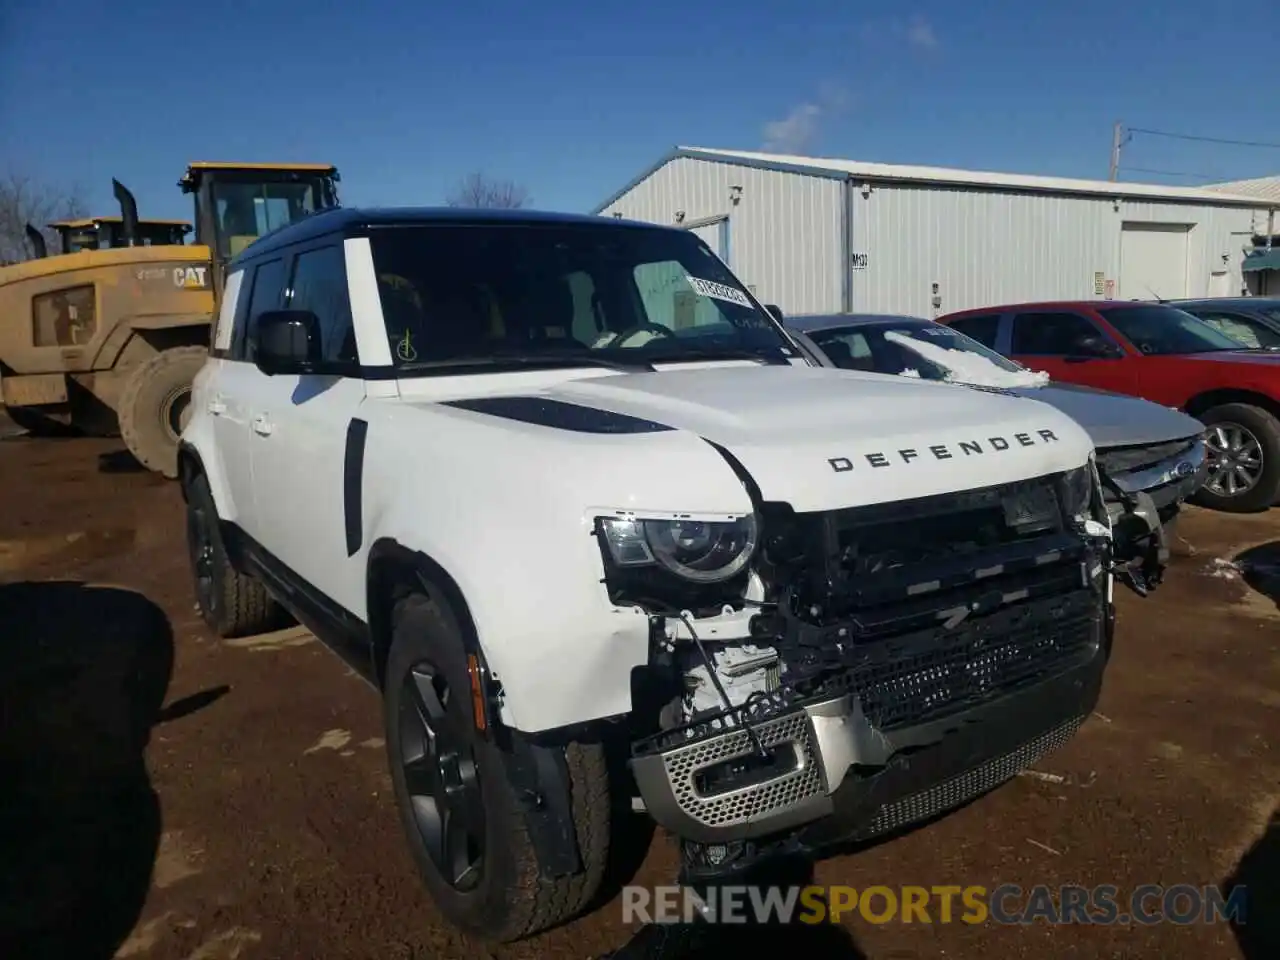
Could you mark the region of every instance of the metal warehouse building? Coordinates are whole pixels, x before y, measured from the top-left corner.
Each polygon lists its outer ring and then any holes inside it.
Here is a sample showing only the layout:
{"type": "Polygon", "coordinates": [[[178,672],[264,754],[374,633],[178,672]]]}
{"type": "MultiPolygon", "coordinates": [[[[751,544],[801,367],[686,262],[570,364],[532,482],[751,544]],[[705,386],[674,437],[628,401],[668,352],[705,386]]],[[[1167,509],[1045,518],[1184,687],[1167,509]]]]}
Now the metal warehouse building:
{"type": "Polygon", "coordinates": [[[781,306],[787,312],[890,312],[927,316],[994,303],[1044,299],[1138,299],[1240,294],[1245,288],[1241,264],[1254,236],[1270,234],[1280,202],[1208,189],[1014,175],[688,147],[681,146],[593,211],[598,214],[681,226],[699,233],[761,300],[781,306]]]}

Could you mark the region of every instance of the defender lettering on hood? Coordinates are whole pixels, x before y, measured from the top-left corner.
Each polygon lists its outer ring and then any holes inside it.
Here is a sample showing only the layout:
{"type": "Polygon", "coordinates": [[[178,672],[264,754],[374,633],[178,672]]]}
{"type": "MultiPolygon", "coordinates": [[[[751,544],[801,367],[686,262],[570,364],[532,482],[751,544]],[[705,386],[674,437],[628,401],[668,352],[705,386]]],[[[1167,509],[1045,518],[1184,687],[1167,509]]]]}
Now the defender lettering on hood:
{"type": "MultiPolygon", "coordinates": [[[[959,441],[951,444],[944,443],[924,445],[923,449],[934,459],[941,461],[953,459],[958,456],[983,455],[987,452],[998,453],[1010,450],[1014,443],[1026,447],[1058,442],[1058,438],[1052,430],[1040,429],[1033,432],[1020,432],[1012,434],[1012,440],[1002,436],[993,436],[980,440],[959,441]]],[[[908,465],[922,456],[921,448],[908,447],[899,449],[892,453],[880,451],[861,454],[870,466],[878,468],[889,467],[899,463],[908,465]]],[[[840,473],[855,470],[854,459],[849,457],[828,458],[829,464],[835,472],[840,473]]]]}

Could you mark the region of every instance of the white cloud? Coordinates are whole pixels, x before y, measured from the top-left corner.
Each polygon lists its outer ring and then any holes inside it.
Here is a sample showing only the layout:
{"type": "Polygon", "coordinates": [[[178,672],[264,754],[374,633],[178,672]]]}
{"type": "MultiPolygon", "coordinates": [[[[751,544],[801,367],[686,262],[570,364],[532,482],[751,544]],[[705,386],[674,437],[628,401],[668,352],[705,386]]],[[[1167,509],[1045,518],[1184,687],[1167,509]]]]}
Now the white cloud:
{"type": "Polygon", "coordinates": [[[887,42],[902,43],[919,50],[934,50],[941,45],[934,27],[930,20],[920,14],[915,14],[906,22],[897,19],[865,21],[856,29],[859,40],[865,44],[879,45],[887,42]]]}
{"type": "Polygon", "coordinates": [[[782,119],[767,122],[763,127],[764,149],[773,152],[792,154],[803,153],[816,139],[823,110],[819,105],[812,103],[804,103],[795,107],[782,119]]]}
{"type": "Polygon", "coordinates": [[[825,122],[849,106],[850,98],[847,90],[835,82],[826,82],[821,85],[818,97],[814,100],[801,103],[792,108],[785,117],[767,122],[763,128],[763,149],[770,152],[793,154],[802,154],[816,143],[825,122]]]}
{"type": "Polygon", "coordinates": [[[922,15],[915,15],[907,26],[907,42],[914,47],[924,49],[935,49],[938,45],[938,40],[932,24],[922,15]]]}

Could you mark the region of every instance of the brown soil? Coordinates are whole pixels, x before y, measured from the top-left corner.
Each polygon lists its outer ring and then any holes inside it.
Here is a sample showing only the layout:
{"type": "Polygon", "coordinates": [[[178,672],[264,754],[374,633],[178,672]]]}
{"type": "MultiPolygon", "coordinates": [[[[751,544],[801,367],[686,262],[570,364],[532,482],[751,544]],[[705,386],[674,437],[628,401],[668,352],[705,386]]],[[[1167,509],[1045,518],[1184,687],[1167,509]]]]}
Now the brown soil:
{"type": "MultiPolygon", "coordinates": [[[[377,695],[300,628],[229,644],[209,636],[193,609],[178,488],[132,467],[115,440],[37,440],[0,438],[0,637],[7,658],[0,674],[0,956],[174,960],[459,957],[598,957],[628,940],[617,898],[576,923],[519,945],[491,948],[470,944],[439,921],[415,876],[391,799],[377,695]]],[[[1279,903],[1280,852],[1273,819],[1280,804],[1280,607],[1280,513],[1239,518],[1191,510],[1180,531],[1196,552],[1178,558],[1166,584],[1145,602],[1123,593],[1116,652],[1099,710],[1073,741],[1039,767],[1049,778],[1022,777],[927,828],[862,852],[820,862],[817,882],[857,886],[1047,884],[1246,883],[1260,902],[1279,903]],[[1249,584],[1227,562],[1250,549],[1249,584]]],[[[1244,929],[1218,924],[1131,926],[876,924],[847,917],[840,935],[789,929],[781,943],[795,955],[885,958],[1104,957],[1258,958],[1280,956],[1261,942],[1266,919],[1256,907],[1244,929]]],[[[659,834],[633,883],[667,884],[675,872],[674,850],[659,834]]],[[[723,935],[705,955],[728,956],[742,938],[723,935]]]]}

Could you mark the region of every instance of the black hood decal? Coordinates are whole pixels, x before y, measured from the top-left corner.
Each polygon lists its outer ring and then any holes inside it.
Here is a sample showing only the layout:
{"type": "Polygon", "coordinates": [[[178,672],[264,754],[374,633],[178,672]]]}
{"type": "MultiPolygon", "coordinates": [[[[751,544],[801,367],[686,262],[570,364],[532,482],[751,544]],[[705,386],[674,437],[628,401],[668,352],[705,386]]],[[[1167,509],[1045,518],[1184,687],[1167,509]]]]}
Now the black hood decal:
{"type": "Polygon", "coordinates": [[[674,431],[673,427],[640,418],[549,398],[533,396],[500,396],[448,401],[440,405],[551,428],[592,434],[635,434],[674,431]]]}

